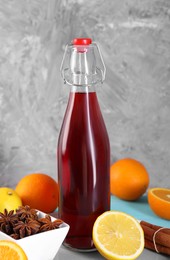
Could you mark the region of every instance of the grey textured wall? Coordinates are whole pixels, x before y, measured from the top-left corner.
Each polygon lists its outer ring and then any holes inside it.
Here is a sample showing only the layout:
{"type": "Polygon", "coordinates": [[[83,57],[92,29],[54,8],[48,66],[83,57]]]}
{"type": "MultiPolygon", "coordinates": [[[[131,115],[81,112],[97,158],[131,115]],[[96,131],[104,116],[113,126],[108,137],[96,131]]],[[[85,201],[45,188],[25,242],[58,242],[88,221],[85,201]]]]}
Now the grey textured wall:
{"type": "Polygon", "coordinates": [[[151,180],[150,186],[159,186],[170,187],[170,53],[170,0],[164,0],[84,0],[31,0],[27,1],[21,0],[0,0],[0,148],[0,185],[7,185],[13,187],[21,177],[31,172],[38,171],[45,172],[56,179],[56,148],[58,135],[68,98],[69,87],[63,84],[59,70],[64,48],[74,37],[90,37],[99,43],[107,69],[106,79],[104,85],[98,89],[99,100],[110,138],[112,162],[123,157],[133,157],[143,162],[149,172],[151,180]]]}

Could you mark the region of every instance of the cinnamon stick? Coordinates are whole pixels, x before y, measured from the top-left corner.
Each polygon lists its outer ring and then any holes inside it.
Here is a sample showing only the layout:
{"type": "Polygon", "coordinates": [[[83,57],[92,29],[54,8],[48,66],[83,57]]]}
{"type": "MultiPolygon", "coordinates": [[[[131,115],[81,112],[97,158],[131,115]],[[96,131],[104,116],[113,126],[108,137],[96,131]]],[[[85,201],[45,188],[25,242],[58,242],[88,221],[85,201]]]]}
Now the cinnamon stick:
{"type": "Polygon", "coordinates": [[[154,251],[165,254],[170,255],[170,229],[168,228],[163,228],[159,226],[143,221],[140,222],[142,229],[143,227],[145,242],[145,247],[154,251]],[[155,233],[156,232],[158,233],[155,233]]]}
{"type": "MultiPolygon", "coordinates": [[[[168,247],[170,247],[170,229],[166,228],[168,229],[163,229],[159,231],[156,235],[155,241],[157,245],[158,244],[168,247]]],[[[155,232],[161,228],[160,226],[153,225],[149,223],[142,221],[140,223],[143,229],[144,233],[146,239],[153,241],[153,237],[155,232]]]]}
{"type": "MultiPolygon", "coordinates": [[[[163,254],[170,255],[170,248],[168,247],[167,247],[157,244],[157,248],[158,252],[163,254]]],[[[155,249],[155,246],[153,242],[147,239],[145,239],[145,248],[149,249],[153,251],[157,251],[155,249]]]]}
{"type": "MultiPolygon", "coordinates": [[[[155,225],[148,222],[142,220],[140,223],[141,224],[149,227],[155,230],[156,231],[161,228],[163,227],[156,225],[155,225]]],[[[170,228],[165,228],[165,229],[161,231],[168,234],[170,234],[170,228]]]]}

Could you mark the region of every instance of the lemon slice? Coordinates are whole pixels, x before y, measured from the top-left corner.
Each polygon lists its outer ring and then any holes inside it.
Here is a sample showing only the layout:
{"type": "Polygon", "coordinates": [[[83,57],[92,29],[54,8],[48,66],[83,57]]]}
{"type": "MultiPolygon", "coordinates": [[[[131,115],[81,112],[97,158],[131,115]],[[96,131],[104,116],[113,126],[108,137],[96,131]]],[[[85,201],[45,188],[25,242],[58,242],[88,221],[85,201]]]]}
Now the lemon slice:
{"type": "Polygon", "coordinates": [[[99,216],[96,220],[93,227],[93,240],[96,247],[100,254],[109,260],[115,259],[119,259],[123,260],[125,259],[129,260],[136,259],[142,252],[144,248],[144,234],[142,228],[137,220],[131,216],[125,213],[116,211],[107,211],[99,216]]]}
{"type": "Polygon", "coordinates": [[[6,240],[0,240],[0,259],[3,260],[28,260],[28,259],[25,253],[21,247],[16,243],[12,241],[6,240]]]}

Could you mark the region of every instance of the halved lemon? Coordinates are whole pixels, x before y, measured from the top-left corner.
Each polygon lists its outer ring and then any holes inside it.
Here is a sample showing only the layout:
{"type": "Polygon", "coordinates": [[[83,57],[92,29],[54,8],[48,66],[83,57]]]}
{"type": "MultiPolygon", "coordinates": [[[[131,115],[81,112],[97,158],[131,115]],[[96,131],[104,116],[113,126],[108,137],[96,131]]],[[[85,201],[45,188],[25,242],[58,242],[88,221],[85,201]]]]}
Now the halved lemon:
{"type": "Polygon", "coordinates": [[[21,247],[16,243],[12,241],[6,240],[0,240],[0,259],[3,260],[28,260],[28,259],[25,253],[21,247]]]}
{"type": "Polygon", "coordinates": [[[124,259],[129,260],[136,259],[142,252],[144,248],[144,234],[142,228],[137,220],[131,216],[125,213],[117,211],[107,211],[99,216],[96,220],[93,227],[93,240],[96,247],[100,254],[109,260],[115,259],[124,260],[124,259]]]}
{"type": "Polygon", "coordinates": [[[170,220],[170,189],[162,188],[150,188],[148,192],[148,202],[150,206],[154,213],[160,217],[165,219],[170,220]]]}

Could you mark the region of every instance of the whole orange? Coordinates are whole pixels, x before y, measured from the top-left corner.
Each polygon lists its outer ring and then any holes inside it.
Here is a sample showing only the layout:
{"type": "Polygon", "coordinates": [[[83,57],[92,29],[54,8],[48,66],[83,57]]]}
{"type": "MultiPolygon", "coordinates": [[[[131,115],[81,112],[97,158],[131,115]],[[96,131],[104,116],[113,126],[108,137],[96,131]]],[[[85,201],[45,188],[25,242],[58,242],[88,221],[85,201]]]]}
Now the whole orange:
{"type": "Polygon", "coordinates": [[[165,219],[170,220],[170,189],[155,187],[157,188],[153,188],[149,189],[148,194],[148,202],[150,206],[154,213],[160,217],[165,219]]]}
{"type": "Polygon", "coordinates": [[[59,201],[59,191],[58,184],[53,178],[46,174],[42,173],[33,173],[23,177],[18,183],[15,189],[15,190],[18,194],[22,200],[23,205],[28,205],[32,208],[48,213],[52,212],[57,208],[59,201]]]}
{"type": "Polygon", "coordinates": [[[112,194],[120,198],[121,199],[132,201],[132,200],[136,200],[144,194],[148,187],[149,183],[149,175],[146,169],[142,163],[134,159],[130,158],[125,158],[119,160],[111,165],[110,172],[110,189],[112,194]]]}

